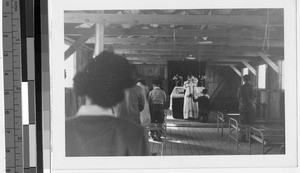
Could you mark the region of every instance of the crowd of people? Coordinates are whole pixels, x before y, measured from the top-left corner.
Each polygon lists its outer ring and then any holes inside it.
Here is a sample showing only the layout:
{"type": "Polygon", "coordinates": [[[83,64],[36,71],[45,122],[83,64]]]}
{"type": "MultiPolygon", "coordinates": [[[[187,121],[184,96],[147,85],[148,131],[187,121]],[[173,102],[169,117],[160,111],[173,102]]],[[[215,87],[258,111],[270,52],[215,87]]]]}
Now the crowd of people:
{"type": "MultiPolygon", "coordinates": [[[[147,135],[146,127],[151,123],[164,123],[164,106],[167,101],[167,97],[165,92],[162,88],[162,81],[158,80],[152,80],[153,89],[150,91],[144,79],[135,79],[132,66],[123,56],[115,54],[111,52],[104,51],[94,58],[89,60],[85,67],[74,76],[74,89],[77,94],[85,98],[85,104],[80,107],[76,115],[66,120],[66,156],[144,156],[149,155],[148,135],[155,141],[161,141],[162,132],[157,130],[151,130],[147,135]]],[[[185,119],[192,118],[199,119],[203,122],[207,122],[210,109],[210,104],[208,92],[204,87],[197,87],[198,80],[193,75],[189,75],[183,86],[185,91],[184,96],[183,115],[185,119]]],[[[239,89],[238,93],[242,122],[248,124],[252,122],[253,112],[255,112],[254,97],[254,93],[250,84],[250,79],[246,76],[244,79],[246,83],[239,89]]]]}

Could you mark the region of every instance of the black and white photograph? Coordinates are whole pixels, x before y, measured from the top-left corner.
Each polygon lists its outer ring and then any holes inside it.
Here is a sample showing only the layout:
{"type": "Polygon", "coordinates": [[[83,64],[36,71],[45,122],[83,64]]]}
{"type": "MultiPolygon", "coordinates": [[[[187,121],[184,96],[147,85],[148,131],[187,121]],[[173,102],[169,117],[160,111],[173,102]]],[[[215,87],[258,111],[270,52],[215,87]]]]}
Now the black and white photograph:
{"type": "Polygon", "coordinates": [[[144,4],[135,2],[106,3],[90,0],[64,1],[52,0],[50,8],[51,33],[50,44],[51,108],[53,116],[51,124],[54,168],[72,170],[78,169],[89,170],[123,168],[155,168],[185,168],[258,167],[292,166],[297,162],[296,141],[291,139],[296,138],[296,69],[295,22],[295,1],[289,0],[272,2],[268,0],[260,3],[248,2],[244,4],[239,1],[230,1],[232,4],[214,0],[212,4],[207,1],[176,2],[166,1],[155,1],[144,4]],[[97,165],[99,161],[106,164],[97,165]]]}

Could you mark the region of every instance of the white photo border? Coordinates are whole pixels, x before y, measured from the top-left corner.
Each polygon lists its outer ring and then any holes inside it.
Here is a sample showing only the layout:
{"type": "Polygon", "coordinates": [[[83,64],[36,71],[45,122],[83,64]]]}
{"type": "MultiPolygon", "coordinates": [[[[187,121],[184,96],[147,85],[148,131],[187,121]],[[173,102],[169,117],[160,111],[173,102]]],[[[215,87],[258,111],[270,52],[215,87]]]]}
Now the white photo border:
{"type": "Polygon", "coordinates": [[[127,0],[125,1],[117,0],[49,0],[49,21],[50,43],[50,78],[51,110],[51,139],[52,147],[51,160],[52,170],[69,170],[94,171],[102,169],[165,169],[221,168],[238,167],[246,168],[251,167],[259,168],[266,167],[295,167],[297,163],[297,122],[297,113],[296,106],[297,102],[296,93],[296,27],[296,0],[229,0],[225,1],[219,0],[155,0],[148,1],[140,0],[127,0]],[[65,117],[63,76],[64,52],[63,48],[64,40],[64,10],[94,10],[133,9],[196,9],[241,8],[284,8],[284,50],[286,69],[286,75],[289,80],[285,80],[285,101],[286,155],[242,155],[198,156],[175,156],[153,157],[69,157],[65,157],[65,117]]]}

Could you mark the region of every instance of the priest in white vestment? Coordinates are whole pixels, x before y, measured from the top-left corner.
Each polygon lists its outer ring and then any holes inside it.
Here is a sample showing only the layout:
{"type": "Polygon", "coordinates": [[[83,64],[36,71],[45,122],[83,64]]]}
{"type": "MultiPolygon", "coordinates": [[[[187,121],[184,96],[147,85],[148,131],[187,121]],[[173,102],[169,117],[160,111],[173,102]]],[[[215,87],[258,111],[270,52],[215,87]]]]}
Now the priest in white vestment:
{"type": "Polygon", "coordinates": [[[196,90],[198,81],[199,80],[192,75],[189,75],[187,81],[185,81],[183,87],[184,87],[186,91],[185,92],[184,100],[183,113],[183,118],[186,119],[193,118],[197,119],[198,117],[198,103],[193,101],[193,97],[196,93],[197,92],[196,90]]]}

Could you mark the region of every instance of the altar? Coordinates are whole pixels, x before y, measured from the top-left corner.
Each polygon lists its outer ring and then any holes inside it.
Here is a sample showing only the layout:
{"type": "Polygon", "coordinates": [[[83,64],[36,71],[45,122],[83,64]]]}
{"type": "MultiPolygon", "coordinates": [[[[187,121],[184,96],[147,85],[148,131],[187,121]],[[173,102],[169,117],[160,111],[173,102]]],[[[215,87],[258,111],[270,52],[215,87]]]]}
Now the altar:
{"type": "MultiPolygon", "coordinates": [[[[180,86],[175,86],[170,96],[170,105],[169,109],[172,110],[173,114],[173,118],[182,119],[183,119],[183,112],[184,98],[185,88],[180,86]]],[[[202,96],[202,90],[205,88],[203,87],[194,87],[194,90],[195,98],[202,96]]]]}
{"type": "Polygon", "coordinates": [[[184,97],[184,93],[185,89],[184,88],[179,86],[175,86],[170,96],[170,107],[169,109],[173,111],[173,118],[183,119],[183,109],[184,97]]]}

